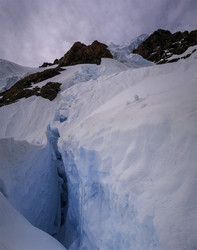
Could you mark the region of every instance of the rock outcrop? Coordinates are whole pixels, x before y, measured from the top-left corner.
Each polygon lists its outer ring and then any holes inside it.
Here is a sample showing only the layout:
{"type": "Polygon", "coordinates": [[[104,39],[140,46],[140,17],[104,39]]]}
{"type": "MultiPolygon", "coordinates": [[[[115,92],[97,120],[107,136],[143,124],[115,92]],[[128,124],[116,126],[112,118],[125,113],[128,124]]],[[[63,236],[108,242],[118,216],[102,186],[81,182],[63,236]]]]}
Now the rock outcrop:
{"type": "Polygon", "coordinates": [[[48,82],[47,84],[43,86],[40,90],[40,94],[38,94],[44,98],[49,99],[51,102],[54,98],[55,100],[55,98],[60,90],[61,83],[55,82],[48,82]]]}
{"type": "MultiPolygon", "coordinates": [[[[53,63],[54,65],[57,64],[61,67],[64,66],[69,66],[79,64],[84,64],[88,63],[93,64],[100,64],[101,62],[101,58],[113,58],[111,52],[107,49],[107,45],[104,44],[97,41],[95,41],[90,45],[86,45],[80,42],[75,42],[74,44],[68,52],[61,58],[58,60],[57,58],[53,63]]],[[[52,64],[46,62],[40,67],[44,67],[49,66],[52,64]]]]}
{"type": "MultiPolygon", "coordinates": [[[[38,67],[40,68],[50,66],[54,65],[53,64],[53,63],[44,62],[41,66],[38,67]]],[[[55,64],[55,63],[54,62],[54,64],[55,64]]]]}
{"type": "Polygon", "coordinates": [[[101,58],[112,58],[112,56],[106,45],[97,41],[95,41],[90,45],[86,46],[86,45],[80,42],[76,42],[71,48],[64,56],[61,60],[60,58],[59,66],[67,66],[72,65],[89,63],[94,64],[100,64],[101,62],[101,58]]]}
{"type": "MultiPolygon", "coordinates": [[[[189,33],[188,31],[182,32],[177,32],[173,34],[170,31],[159,29],[152,34],[136,49],[132,52],[140,55],[144,58],[148,60],[156,63],[159,64],[176,61],[183,57],[178,56],[174,60],[170,60],[171,55],[180,55],[188,49],[188,48],[197,44],[197,30],[192,31],[189,33]]],[[[186,56],[187,57],[190,55],[186,56]]]]}
{"type": "Polygon", "coordinates": [[[34,87],[33,85],[40,82],[48,79],[59,74],[64,69],[62,69],[58,67],[56,68],[48,69],[41,72],[34,73],[20,80],[13,85],[10,89],[5,91],[5,92],[0,93],[0,107],[9,104],[13,103],[22,98],[27,98],[33,95],[40,96],[41,96],[50,100],[53,100],[57,95],[57,94],[60,90],[60,83],[56,83],[50,82],[41,88],[37,86],[34,87]]]}

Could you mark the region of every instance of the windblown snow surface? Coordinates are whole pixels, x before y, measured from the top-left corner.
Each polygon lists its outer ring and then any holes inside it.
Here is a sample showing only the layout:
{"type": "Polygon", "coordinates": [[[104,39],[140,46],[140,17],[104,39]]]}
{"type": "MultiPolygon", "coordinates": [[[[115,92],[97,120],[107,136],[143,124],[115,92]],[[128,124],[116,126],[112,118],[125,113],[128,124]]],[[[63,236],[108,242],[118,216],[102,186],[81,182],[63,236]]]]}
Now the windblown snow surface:
{"type": "MultiPolygon", "coordinates": [[[[39,230],[35,235],[26,220],[11,207],[8,202],[35,226],[56,237],[67,249],[134,250],[166,250],[197,249],[197,183],[197,70],[197,53],[190,57],[171,64],[147,66],[147,61],[139,67],[139,61],[132,67],[112,59],[103,59],[101,65],[79,65],[67,67],[60,75],[54,77],[50,80],[62,83],[61,92],[53,102],[37,97],[32,97],[0,108],[0,190],[8,200],[1,196],[0,203],[1,212],[0,223],[0,248],[5,249],[36,249],[32,242],[26,243],[26,231],[38,240],[40,249],[45,249],[43,233],[39,230]],[[60,197],[62,181],[58,171],[62,166],[65,170],[68,189],[68,204],[66,208],[65,223],[61,225],[62,216],[60,197]],[[10,247],[10,240],[20,230],[20,240],[10,247]],[[10,222],[12,215],[14,223],[10,222]]],[[[62,249],[58,242],[54,249],[62,249]]]]}

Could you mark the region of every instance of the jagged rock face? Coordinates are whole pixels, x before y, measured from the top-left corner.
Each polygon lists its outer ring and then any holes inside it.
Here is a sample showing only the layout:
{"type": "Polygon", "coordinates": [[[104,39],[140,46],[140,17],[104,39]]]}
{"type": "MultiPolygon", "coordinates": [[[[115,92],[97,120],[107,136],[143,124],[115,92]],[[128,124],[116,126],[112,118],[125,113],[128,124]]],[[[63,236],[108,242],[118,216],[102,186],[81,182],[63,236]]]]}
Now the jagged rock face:
{"type": "Polygon", "coordinates": [[[57,94],[60,90],[60,83],[56,83],[50,82],[41,88],[37,86],[33,87],[33,84],[35,84],[50,78],[59,74],[64,69],[62,69],[58,67],[56,68],[48,69],[41,72],[34,73],[22,79],[17,82],[8,90],[4,92],[0,93],[1,98],[0,99],[0,107],[6,105],[13,103],[22,98],[27,98],[33,95],[40,96],[47,99],[52,100],[57,96],[57,94]]]}
{"type": "Polygon", "coordinates": [[[95,41],[90,45],[86,46],[86,45],[80,42],[76,42],[71,48],[64,56],[59,62],[59,66],[66,66],[80,64],[89,63],[96,64],[100,64],[101,62],[101,58],[113,58],[109,50],[108,50],[106,45],[97,41],[95,41]]]}
{"type": "MultiPolygon", "coordinates": [[[[44,62],[41,66],[39,66],[40,69],[42,67],[52,66],[53,64],[52,63],[44,62]]],[[[55,64],[55,63],[54,64],[55,64]]]]}
{"type": "Polygon", "coordinates": [[[167,60],[174,54],[179,55],[186,51],[190,46],[193,46],[197,44],[197,30],[192,31],[189,33],[188,31],[182,32],[177,32],[173,34],[169,31],[159,29],[152,34],[136,49],[132,52],[140,55],[144,58],[148,60],[159,64],[164,63],[176,61],[182,58],[177,56],[177,60],[167,60]]]}
{"type": "MultiPolygon", "coordinates": [[[[107,45],[104,44],[97,41],[95,41],[90,45],[86,45],[80,42],[75,42],[74,44],[68,52],[61,58],[59,60],[57,59],[54,60],[53,65],[57,63],[60,67],[63,66],[69,66],[73,65],[89,63],[92,64],[100,64],[101,62],[101,58],[113,58],[111,52],[107,49],[107,45]]],[[[45,62],[41,67],[46,67],[51,65],[53,64],[45,62]]]]}

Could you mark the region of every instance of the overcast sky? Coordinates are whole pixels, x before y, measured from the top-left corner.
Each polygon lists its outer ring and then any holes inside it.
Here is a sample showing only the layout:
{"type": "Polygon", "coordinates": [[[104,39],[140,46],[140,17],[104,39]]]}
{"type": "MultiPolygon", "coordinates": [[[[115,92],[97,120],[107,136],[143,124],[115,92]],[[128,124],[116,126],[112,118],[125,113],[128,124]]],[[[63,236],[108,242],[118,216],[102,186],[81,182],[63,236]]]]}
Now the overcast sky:
{"type": "Polygon", "coordinates": [[[158,28],[169,29],[171,32],[197,29],[197,0],[0,0],[0,58],[6,59],[22,65],[33,66],[38,66],[45,61],[51,62],[65,54],[75,41],[80,41],[86,44],[90,44],[96,39],[101,42],[108,44],[112,42],[120,44],[126,44],[133,38],[143,33],[151,33],[158,28]]]}

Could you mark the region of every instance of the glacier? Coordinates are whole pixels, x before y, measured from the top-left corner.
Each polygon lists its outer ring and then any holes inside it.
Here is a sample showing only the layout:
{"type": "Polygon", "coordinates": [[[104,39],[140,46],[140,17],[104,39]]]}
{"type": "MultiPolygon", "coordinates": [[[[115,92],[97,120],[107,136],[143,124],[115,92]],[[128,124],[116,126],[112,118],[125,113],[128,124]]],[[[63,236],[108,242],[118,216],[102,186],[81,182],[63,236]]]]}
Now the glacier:
{"type": "Polygon", "coordinates": [[[113,56],[113,58],[120,62],[124,63],[126,65],[131,68],[131,67],[135,68],[144,67],[148,66],[153,65],[150,61],[148,61],[141,56],[137,54],[132,54],[133,50],[137,48],[141,43],[147,39],[149,35],[147,34],[143,34],[131,40],[129,44],[125,45],[119,45],[112,43],[109,44],[108,48],[113,56]]]}
{"type": "MultiPolygon", "coordinates": [[[[138,57],[129,61],[127,48],[123,60],[117,55],[119,61],[112,59],[102,59],[101,65],[93,65],[89,64],[63,67],[67,69],[51,79],[62,84],[61,91],[53,102],[34,96],[0,108],[0,190],[8,200],[1,196],[1,207],[8,202],[36,227],[56,237],[69,250],[85,249],[89,250],[96,249],[129,249],[133,250],[158,249],[196,249],[197,218],[196,213],[197,196],[195,191],[197,187],[196,155],[197,141],[197,95],[196,52],[189,58],[170,64],[156,65],[138,57]]],[[[8,237],[4,237],[6,225],[1,226],[0,246],[8,246],[8,237]]],[[[123,48],[110,44],[116,52],[123,48]]],[[[20,249],[26,249],[26,245],[20,242],[20,249]]],[[[18,224],[22,226],[24,222],[20,220],[18,224]]],[[[45,249],[41,241],[40,248],[45,249]]]]}

